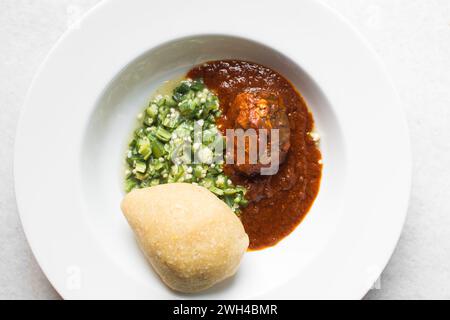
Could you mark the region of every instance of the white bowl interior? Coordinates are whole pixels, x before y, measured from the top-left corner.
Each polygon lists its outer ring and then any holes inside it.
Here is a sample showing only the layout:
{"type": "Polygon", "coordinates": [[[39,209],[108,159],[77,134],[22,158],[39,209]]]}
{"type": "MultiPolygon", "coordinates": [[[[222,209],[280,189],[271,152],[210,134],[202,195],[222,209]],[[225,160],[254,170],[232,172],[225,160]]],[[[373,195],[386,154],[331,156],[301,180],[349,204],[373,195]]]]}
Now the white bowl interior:
{"type": "Polygon", "coordinates": [[[136,115],[142,111],[155,91],[165,81],[183,76],[191,67],[210,60],[223,59],[242,59],[262,64],[276,70],[290,80],[303,96],[314,116],[316,127],[322,138],[321,147],[324,163],[322,182],[319,194],[311,210],[298,228],[290,235],[272,248],[246,254],[238,274],[232,279],[201,294],[188,298],[205,297],[212,298],[245,297],[257,296],[288,281],[319,255],[333,234],[340,215],[340,197],[345,186],[345,146],[342,133],[334,112],[325,95],[307,73],[290,58],[262,44],[243,38],[215,35],[201,35],[174,40],[149,50],[127,65],[105,89],[99,98],[90,119],[83,140],[81,166],[83,201],[85,207],[84,218],[113,263],[120,265],[129,278],[160,297],[186,297],[172,292],[162,284],[146,262],[135,241],[132,233],[120,211],[120,203],[123,196],[123,178],[125,151],[133,129],[136,125],[136,115]]]}

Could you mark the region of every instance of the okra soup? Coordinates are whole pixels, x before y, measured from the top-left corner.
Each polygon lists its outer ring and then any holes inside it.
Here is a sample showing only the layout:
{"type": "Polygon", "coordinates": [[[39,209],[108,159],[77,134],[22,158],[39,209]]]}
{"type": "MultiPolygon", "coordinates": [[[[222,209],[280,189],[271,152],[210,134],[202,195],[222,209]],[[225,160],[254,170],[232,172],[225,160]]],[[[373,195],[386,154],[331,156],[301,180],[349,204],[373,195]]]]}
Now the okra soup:
{"type": "MultiPolygon", "coordinates": [[[[300,223],[311,207],[319,191],[322,168],[321,153],[319,149],[320,138],[314,129],[313,117],[300,93],[283,75],[265,66],[247,61],[233,60],[209,61],[194,67],[180,80],[170,82],[171,86],[161,94],[154,95],[139,115],[137,125],[125,155],[126,171],[124,187],[127,194],[141,189],[151,190],[165,184],[191,184],[199,190],[205,189],[226,205],[241,222],[249,241],[248,250],[258,250],[273,246],[293,231],[300,223]]],[[[202,206],[201,199],[192,200],[198,208],[202,206]]],[[[158,198],[152,198],[153,204],[158,207],[158,198]]]]}

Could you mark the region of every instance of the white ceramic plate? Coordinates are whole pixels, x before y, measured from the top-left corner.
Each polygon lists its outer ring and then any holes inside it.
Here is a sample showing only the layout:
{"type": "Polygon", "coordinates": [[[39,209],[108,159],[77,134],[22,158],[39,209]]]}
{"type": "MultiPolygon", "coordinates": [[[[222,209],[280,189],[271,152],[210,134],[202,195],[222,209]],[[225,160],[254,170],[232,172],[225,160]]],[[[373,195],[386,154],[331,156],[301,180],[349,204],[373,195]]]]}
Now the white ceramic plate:
{"type": "Polygon", "coordinates": [[[17,133],[15,160],[15,180],[17,200],[24,228],[33,251],[43,270],[53,285],[64,298],[128,298],[151,299],[184,298],[230,299],[263,298],[281,299],[322,298],[362,298],[384,268],[397,242],[405,218],[410,186],[410,156],[407,129],[395,91],[379,60],[363,39],[341,17],[317,1],[248,1],[228,0],[226,5],[207,0],[185,1],[112,0],[102,2],[60,40],[40,69],[27,98],[17,133]],[[122,196],[123,155],[136,115],[162,81],[179,76],[195,64],[218,58],[240,58],[264,64],[277,70],[293,82],[305,97],[313,113],[321,136],[324,168],[320,193],[306,219],[293,233],[273,248],[247,254],[236,277],[202,294],[181,295],[168,290],[158,279],[140,252],[119,207],[122,196]]]}

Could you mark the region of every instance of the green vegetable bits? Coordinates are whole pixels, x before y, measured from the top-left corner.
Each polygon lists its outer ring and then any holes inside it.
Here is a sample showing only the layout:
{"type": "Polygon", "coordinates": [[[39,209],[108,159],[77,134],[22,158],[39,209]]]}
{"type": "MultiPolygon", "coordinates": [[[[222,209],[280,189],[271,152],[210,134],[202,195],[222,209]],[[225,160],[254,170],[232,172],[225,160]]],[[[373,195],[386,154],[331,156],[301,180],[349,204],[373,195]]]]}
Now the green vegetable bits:
{"type": "Polygon", "coordinates": [[[145,111],[137,117],[141,122],[134,135],[127,151],[126,160],[127,165],[125,185],[126,193],[136,188],[143,188],[168,183],[182,182],[196,184],[207,188],[230,206],[235,213],[239,213],[241,208],[247,205],[244,187],[233,185],[232,181],[225,176],[223,172],[222,148],[219,156],[215,147],[217,139],[223,139],[215,123],[216,118],[220,116],[219,103],[218,97],[208,90],[201,80],[182,80],[173,91],[173,96],[158,96],[150,102],[145,111]],[[201,137],[195,137],[198,131],[193,128],[201,128],[201,137]],[[192,146],[185,152],[186,145],[192,146]]]}

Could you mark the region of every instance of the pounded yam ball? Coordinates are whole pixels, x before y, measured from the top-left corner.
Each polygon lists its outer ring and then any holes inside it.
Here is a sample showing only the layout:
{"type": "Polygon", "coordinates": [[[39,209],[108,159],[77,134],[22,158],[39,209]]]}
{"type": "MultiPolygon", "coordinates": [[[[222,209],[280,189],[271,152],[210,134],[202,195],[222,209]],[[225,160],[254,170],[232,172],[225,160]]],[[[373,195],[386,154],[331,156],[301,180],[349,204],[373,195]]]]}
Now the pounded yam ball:
{"type": "Polygon", "coordinates": [[[148,260],[164,282],[174,290],[187,293],[200,291],[206,289],[223,280],[234,275],[238,268],[242,257],[249,245],[249,239],[240,220],[226,204],[205,188],[184,183],[166,184],[144,189],[136,189],[126,195],[122,203],[122,210],[129,223],[136,235],[139,243],[148,260]]]}

